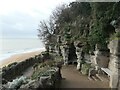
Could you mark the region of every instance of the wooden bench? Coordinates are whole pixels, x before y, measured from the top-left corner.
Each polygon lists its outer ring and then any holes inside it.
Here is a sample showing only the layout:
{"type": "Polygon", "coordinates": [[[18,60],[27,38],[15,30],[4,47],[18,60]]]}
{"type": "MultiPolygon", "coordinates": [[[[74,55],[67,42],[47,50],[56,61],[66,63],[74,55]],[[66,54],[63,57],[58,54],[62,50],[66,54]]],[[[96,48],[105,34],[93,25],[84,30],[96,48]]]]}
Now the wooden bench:
{"type": "Polygon", "coordinates": [[[105,72],[107,74],[109,75],[107,76],[111,76],[112,75],[112,71],[108,68],[101,68],[101,70],[105,72]]]}

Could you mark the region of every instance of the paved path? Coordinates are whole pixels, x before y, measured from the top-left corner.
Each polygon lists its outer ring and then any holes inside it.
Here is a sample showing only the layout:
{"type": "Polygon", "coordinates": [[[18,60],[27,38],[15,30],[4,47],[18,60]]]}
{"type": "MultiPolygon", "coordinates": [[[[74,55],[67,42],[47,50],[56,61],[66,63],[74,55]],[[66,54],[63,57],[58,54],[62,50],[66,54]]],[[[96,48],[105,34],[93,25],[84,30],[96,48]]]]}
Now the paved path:
{"type": "Polygon", "coordinates": [[[108,80],[102,81],[98,80],[96,81],[92,80],[88,80],[87,76],[85,75],[79,74],[81,73],[77,71],[75,67],[76,66],[71,66],[73,65],[69,66],[66,67],[64,65],[61,72],[62,73],[62,77],[66,79],[63,79],[61,82],[61,86],[59,87],[64,88],[108,88],[108,80]]]}

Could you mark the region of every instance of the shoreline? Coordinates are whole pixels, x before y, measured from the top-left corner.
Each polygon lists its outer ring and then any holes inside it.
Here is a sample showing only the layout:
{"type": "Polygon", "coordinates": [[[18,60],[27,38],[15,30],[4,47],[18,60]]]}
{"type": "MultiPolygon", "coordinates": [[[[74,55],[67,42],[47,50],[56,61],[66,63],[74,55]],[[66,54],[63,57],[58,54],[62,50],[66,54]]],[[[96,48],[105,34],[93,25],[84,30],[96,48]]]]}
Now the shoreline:
{"type": "Polygon", "coordinates": [[[35,57],[34,56],[39,54],[43,51],[44,51],[42,48],[41,50],[28,52],[24,52],[19,54],[15,54],[7,58],[0,61],[0,68],[1,68],[10,64],[14,62],[21,62],[31,57],[35,57]]]}

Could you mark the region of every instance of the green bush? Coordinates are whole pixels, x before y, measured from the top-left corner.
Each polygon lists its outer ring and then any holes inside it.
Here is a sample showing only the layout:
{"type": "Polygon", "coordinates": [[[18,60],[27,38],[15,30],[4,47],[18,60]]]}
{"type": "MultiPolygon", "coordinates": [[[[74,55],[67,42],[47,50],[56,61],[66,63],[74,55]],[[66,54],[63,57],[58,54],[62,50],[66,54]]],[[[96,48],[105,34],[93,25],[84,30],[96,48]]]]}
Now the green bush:
{"type": "Polygon", "coordinates": [[[32,79],[36,79],[40,77],[41,76],[48,76],[54,73],[53,70],[55,70],[55,66],[57,62],[58,63],[59,62],[52,60],[48,60],[50,61],[45,61],[44,63],[40,63],[36,68],[36,69],[31,77],[32,79]],[[51,70],[53,71],[50,71],[51,70]]]}
{"type": "Polygon", "coordinates": [[[81,70],[82,74],[87,75],[88,75],[89,70],[91,67],[91,65],[86,63],[82,64],[81,70]]]}
{"type": "Polygon", "coordinates": [[[48,70],[48,67],[44,67],[40,68],[35,71],[34,72],[31,77],[32,81],[34,79],[36,79],[43,75],[44,72],[48,70]]]}
{"type": "Polygon", "coordinates": [[[117,32],[115,36],[119,38],[120,38],[120,32],[117,32]]]}
{"type": "Polygon", "coordinates": [[[114,33],[114,34],[110,36],[110,41],[116,39],[120,39],[120,32],[116,32],[118,33],[114,33]]]}
{"type": "Polygon", "coordinates": [[[17,64],[17,62],[16,62],[9,64],[8,67],[10,67],[17,64]]]}

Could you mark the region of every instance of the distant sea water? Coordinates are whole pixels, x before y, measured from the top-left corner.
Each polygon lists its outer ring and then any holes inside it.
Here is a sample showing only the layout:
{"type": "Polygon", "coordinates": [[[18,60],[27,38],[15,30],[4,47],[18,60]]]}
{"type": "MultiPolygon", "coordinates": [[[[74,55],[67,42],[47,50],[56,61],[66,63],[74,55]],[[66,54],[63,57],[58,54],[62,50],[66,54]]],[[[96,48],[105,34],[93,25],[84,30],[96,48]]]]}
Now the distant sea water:
{"type": "Polygon", "coordinates": [[[1,61],[13,55],[23,53],[31,52],[40,50],[44,50],[44,46],[40,40],[41,39],[35,38],[3,38],[1,39],[0,40],[0,61],[1,61]]]}

